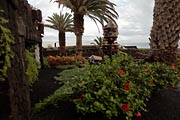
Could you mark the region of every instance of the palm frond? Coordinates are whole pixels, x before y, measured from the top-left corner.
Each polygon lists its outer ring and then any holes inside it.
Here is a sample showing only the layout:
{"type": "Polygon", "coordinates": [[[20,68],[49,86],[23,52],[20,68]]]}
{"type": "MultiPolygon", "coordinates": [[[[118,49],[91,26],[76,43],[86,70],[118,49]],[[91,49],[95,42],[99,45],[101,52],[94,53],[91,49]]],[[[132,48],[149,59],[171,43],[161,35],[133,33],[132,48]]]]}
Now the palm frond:
{"type": "Polygon", "coordinates": [[[97,21],[102,23],[102,21],[106,21],[107,23],[108,19],[110,19],[114,22],[116,23],[115,19],[117,19],[119,17],[117,11],[116,13],[115,6],[117,6],[113,3],[109,1],[111,0],[52,0],[50,1],[58,2],[59,6],[62,5],[70,9],[71,9],[72,12],[80,13],[84,15],[88,15],[90,17],[91,15],[91,19],[95,19],[92,21],[94,21],[98,20],[97,21]]]}
{"type": "Polygon", "coordinates": [[[93,40],[95,41],[90,44],[97,45],[99,46],[97,47],[102,47],[103,42],[103,38],[101,37],[95,37],[97,38],[93,40]]]}
{"type": "Polygon", "coordinates": [[[66,32],[70,31],[68,32],[72,32],[74,27],[73,23],[73,19],[72,15],[68,13],[64,13],[64,15],[61,11],[59,16],[57,13],[53,13],[53,14],[50,18],[50,15],[46,21],[50,23],[51,24],[45,24],[45,27],[47,27],[57,30],[66,32]]]}

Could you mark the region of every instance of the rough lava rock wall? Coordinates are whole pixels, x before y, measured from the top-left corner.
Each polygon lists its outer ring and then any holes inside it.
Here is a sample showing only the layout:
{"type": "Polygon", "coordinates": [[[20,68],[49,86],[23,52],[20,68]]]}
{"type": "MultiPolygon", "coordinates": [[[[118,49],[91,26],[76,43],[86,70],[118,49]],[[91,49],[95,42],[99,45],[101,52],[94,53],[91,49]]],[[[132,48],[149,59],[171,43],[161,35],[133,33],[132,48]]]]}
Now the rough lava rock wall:
{"type": "Polygon", "coordinates": [[[41,45],[42,41],[41,36],[42,38],[41,33],[43,33],[43,27],[41,23],[42,18],[41,13],[41,11],[35,12],[35,16],[32,16],[32,7],[28,4],[27,0],[0,0],[0,9],[4,11],[3,15],[4,17],[5,18],[9,20],[9,24],[7,24],[7,26],[11,31],[13,35],[15,38],[15,44],[12,45],[12,49],[14,53],[14,59],[10,60],[12,61],[11,67],[8,71],[8,77],[6,81],[6,83],[1,81],[0,86],[4,86],[6,87],[1,87],[3,92],[1,93],[0,94],[0,98],[1,98],[0,102],[3,102],[0,105],[5,104],[2,106],[0,106],[0,119],[3,120],[30,120],[31,105],[30,102],[30,91],[27,79],[25,73],[26,68],[25,55],[25,44],[33,42],[38,43],[41,45]],[[40,18],[36,20],[37,17],[40,18]]]}

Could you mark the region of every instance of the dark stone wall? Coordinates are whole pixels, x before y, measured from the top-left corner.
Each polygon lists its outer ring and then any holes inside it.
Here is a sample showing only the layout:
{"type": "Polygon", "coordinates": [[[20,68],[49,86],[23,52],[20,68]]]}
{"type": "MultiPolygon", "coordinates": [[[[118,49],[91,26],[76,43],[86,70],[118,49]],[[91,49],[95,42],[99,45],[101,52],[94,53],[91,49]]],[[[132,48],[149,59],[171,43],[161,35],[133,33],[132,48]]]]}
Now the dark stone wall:
{"type": "MultiPolygon", "coordinates": [[[[96,46],[82,46],[83,50],[83,57],[86,57],[84,58],[89,57],[92,55],[95,55],[100,56],[101,53],[100,52],[99,48],[96,46]]],[[[59,49],[59,48],[45,48],[44,47],[43,52],[44,57],[51,55],[56,56],[57,54],[58,56],[60,52],[59,49]]],[[[69,56],[75,56],[76,54],[76,46],[67,46],[66,49],[66,55],[69,56]]]]}
{"type": "MultiPolygon", "coordinates": [[[[120,49],[118,50],[126,53],[127,53],[127,54],[132,56],[135,59],[144,59],[146,58],[148,54],[150,49],[137,49],[131,48],[129,49],[120,49]]],[[[92,56],[90,55],[95,55],[99,56],[101,55],[100,52],[99,48],[96,46],[83,46],[83,56],[86,58],[92,56]]],[[[57,48],[45,48],[44,47],[43,52],[44,57],[51,55],[54,56],[59,55],[59,49],[57,48]]],[[[69,46],[67,47],[66,48],[66,55],[71,56],[75,55],[76,51],[74,50],[76,49],[75,46],[69,46]]]]}
{"type": "Polygon", "coordinates": [[[30,5],[28,4],[27,0],[1,0],[0,3],[0,9],[4,10],[3,16],[10,21],[7,25],[7,26],[11,31],[15,39],[15,44],[12,45],[12,49],[14,53],[14,58],[10,61],[12,62],[11,67],[8,71],[8,77],[6,81],[5,82],[1,82],[0,85],[5,87],[1,87],[3,92],[1,93],[0,94],[0,103],[3,102],[0,105],[0,120],[30,120],[31,105],[30,102],[30,91],[28,82],[27,78],[25,74],[26,69],[25,52],[25,47],[30,44],[37,44],[41,45],[42,44],[41,35],[43,32],[43,25],[41,24],[42,16],[41,17],[41,13],[38,9],[37,15],[35,11],[33,17],[32,14],[32,9],[30,5]]]}

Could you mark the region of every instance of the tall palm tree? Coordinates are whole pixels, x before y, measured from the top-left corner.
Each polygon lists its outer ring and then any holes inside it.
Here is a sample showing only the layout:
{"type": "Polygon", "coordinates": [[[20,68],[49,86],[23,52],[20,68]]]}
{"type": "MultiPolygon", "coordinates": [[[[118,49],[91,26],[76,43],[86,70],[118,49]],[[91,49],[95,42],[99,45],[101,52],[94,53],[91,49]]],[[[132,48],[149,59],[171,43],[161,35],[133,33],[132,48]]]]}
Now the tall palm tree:
{"type": "Polygon", "coordinates": [[[169,64],[174,63],[176,62],[177,54],[178,43],[180,39],[180,1],[178,0],[155,0],[153,24],[150,36],[150,51],[151,49],[150,55],[148,59],[150,61],[156,61],[163,62],[169,64]]]}
{"type": "Polygon", "coordinates": [[[61,11],[59,16],[57,13],[53,13],[52,17],[47,17],[49,18],[45,21],[47,21],[52,24],[45,24],[45,27],[48,27],[59,31],[59,43],[61,55],[65,55],[65,50],[66,44],[65,37],[66,39],[65,34],[65,32],[73,32],[73,28],[74,28],[72,15],[68,13],[63,14],[61,11]]]}
{"type": "Polygon", "coordinates": [[[82,55],[82,36],[84,32],[84,16],[86,15],[90,18],[97,24],[97,21],[101,23],[103,26],[103,21],[108,22],[108,18],[114,21],[116,20],[113,20],[118,18],[118,14],[115,10],[114,6],[116,5],[108,0],[50,0],[59,3],[59,7],[61,5],[70,9],[74,14],[74,32],[76,36],[76,51],[78,55],[82,55]]]}

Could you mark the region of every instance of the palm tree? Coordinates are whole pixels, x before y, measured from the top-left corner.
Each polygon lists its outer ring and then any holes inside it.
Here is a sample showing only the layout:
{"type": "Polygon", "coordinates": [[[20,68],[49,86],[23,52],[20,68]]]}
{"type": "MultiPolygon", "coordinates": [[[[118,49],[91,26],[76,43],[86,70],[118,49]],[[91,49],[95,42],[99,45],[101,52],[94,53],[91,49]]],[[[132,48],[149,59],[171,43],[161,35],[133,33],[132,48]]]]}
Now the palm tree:
{"type": "Polygon", "coordinates": [[[97,38],[93,40],[95,41],[90,44],[97,45],[100,49],[102,46],[103,42],[103,38],[101,37],[95,37],[97,38]]]}
{"type": "Polygon", "coordinates": [[[114,6],[116,5],[108,0],[51,0],[59,3],[59,7],[61,5],[70,9],[74,14],[74,32],[76,36],[76,51],[78,55],[82,55],[82,36],[84,32],[84,16],[86,15],[90,18],[97,24],[97,21],[101,23],[103,26],[103,21],[108,22],[108,19],[115,21],[114,18],[116,19],[118,18],[118,14],[115,10],[114,6]]]}
{"type": "Polygon", "coordinates": [[[99,51],[100,51],[101,56],[103,56],[102,46],[103,44],[103,38],[101,37],[95,37],[97,38],[93,40],[95,41],[90,44],[92,44],[98,46],[99,51]]]}
{"type": "Polygon", "coordinates": [[[179,0],[155,0],[154,13],[153,24],[150,36],[150,55],[148,59],[148,60],[152,62],[155,61],[163,62],[169,64],[174,63],[176,62],[177,54],[178,43],[180,39],[180,4],[179,0]]]}
{"type": "Polygon", "coordinates": [[[65,32],[73,32],[73,19],[71,14],[67,13],[63,14],[61,11],[59,16],[57,13],[53,13],[52,17],[48,17],[48,20],[45,21],[47,21],[52,24],[46,24],[45,26],[59,31],[59,43],[61,55],[65,55],[65,48],[66,44],[65,37],[65,32]]]}

